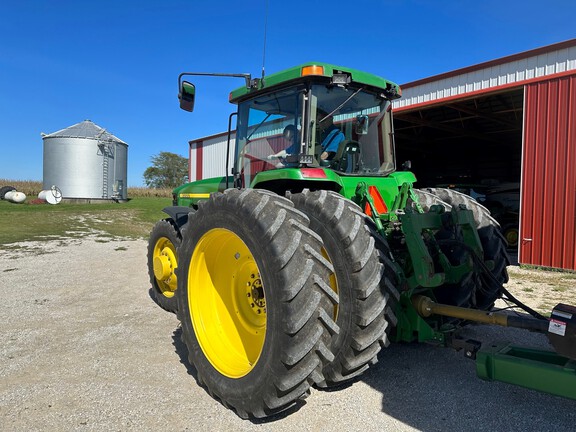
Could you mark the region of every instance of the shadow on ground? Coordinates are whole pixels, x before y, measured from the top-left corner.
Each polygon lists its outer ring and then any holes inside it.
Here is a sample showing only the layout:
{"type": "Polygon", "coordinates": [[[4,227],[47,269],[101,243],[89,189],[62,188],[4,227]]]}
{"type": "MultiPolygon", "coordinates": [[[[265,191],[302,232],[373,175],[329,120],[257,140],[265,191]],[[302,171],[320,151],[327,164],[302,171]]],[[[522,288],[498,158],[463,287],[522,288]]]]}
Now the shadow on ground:
{"type": "MultiPolygon", "coordinates": [[[[464,358],[463,354],[450,349],[419,344],[394,344],[381,353],[379,363],[362,377],[362,381],[379,391],[382,395],[382,408],[385,413],[412,427],[422,431],[541,431],[548,430],[574,432],[576,423],[576,401],[541,393],[504,383],[483,381],[476,376],[474,361],[464,358]]],[[[466,332],[468,337],[487,342],[507,339],[518,345],[547,347],[546,337],[514,329],[504,329],[482,326],[471,326],[466,332]]]]}

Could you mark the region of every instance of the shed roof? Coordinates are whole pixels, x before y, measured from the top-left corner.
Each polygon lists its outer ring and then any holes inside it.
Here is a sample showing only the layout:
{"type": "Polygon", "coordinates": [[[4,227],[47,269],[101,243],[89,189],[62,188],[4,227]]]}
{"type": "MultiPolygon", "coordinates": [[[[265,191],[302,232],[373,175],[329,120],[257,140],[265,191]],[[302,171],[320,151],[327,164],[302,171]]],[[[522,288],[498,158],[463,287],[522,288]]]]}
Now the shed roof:
{"type": "Polygon", "coordinates": [[[448,100],[476,96],[480,94],[514,88],[521,88],[527,83],[558,77],[562,75],[571,75],[576,74],[576,39],[569,40],[460,69],[408,83],[402,85],[403,93],[402,99],[394,101],[393,105],[397,112],[416,109],[433,104],[444,103],[448,100]]]}
{"type": "Polygon", "coordinates": [[[127,145],[127,144],[101,127],[89,120],[85,120],[81,122],[50,134],[42,134],[42,139],[53,138],[77,138],[92,139],[105,142],[114,142],[127,145]]]}

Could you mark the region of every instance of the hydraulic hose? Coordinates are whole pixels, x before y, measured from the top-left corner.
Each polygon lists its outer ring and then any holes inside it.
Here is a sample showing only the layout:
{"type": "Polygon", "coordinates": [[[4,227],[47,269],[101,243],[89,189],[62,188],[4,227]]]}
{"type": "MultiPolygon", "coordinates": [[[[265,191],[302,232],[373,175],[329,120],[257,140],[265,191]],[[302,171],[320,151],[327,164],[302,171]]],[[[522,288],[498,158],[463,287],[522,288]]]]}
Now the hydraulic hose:
{"type": "Polygon", "coordinates": [[[470,254],[475,264],[491,281],[500,286],[502,293],[506,295],[506,299],[520,308],[535,318],[547,321],[549,320],[538,312],[523,303],[511,294],[495,277],[485,264],[481,258],[477,256],[473,249],[461,241],[447,239],[445,240],[438,240],[438,244],[455,245],[463,248],[470,254]]]}

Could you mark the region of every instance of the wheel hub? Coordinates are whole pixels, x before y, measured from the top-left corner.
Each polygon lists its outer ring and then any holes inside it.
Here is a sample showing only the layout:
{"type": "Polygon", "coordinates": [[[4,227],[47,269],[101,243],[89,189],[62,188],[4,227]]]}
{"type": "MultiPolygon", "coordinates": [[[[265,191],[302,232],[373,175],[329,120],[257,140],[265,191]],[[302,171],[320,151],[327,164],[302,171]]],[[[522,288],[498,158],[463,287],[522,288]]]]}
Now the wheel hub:
{"type": "Polygon", "coordinates": [[[152,262],[153,269],[156,280],[161,291],[166,295],[173,295],[173,293],[176,289],[177,283],[175,271],[177,266],[178,266],[175,251],[168,245],[160,248],[155,253],[152,262]]]}
{"type": "Polygon", "coordinates": [[[157,280],[165,280],[169,276],[170,272],[170,264],[168,259],[164,255],[159,257],[155,257],[153,262],[154,274],[157,280]]]}
{"type": "Polygon", "coordinates": [[[251,281],[247,281],[247,296],[248,302],[251,308],[254,312],[258,314],[265,313],[265,308],[266,304],[264,296],[264,292],[261,280],[259,275],[251,274],[251,281]]]}

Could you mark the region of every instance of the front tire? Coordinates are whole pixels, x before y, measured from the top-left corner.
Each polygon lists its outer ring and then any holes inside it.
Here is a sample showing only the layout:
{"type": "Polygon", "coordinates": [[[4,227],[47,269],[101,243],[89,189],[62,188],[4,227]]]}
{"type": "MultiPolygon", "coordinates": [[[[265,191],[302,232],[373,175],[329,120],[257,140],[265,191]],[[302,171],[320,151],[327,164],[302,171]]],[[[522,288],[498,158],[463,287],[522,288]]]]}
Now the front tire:
{"type": "Polygon", "coordinates": [[[154,226],[149,237],[147,259],[149,276],[152,287],[150,291],[151,296],[158,305],[167,311],[175,313],[177,310],[177,299],[175,295],[177,287],[177,281],[176,270],[178,265],[177,250],[181,242],[180,232],[171,218],[158,221],[154,226]]]}
{"type": "Polygon", "coordinates": [[[393,306],[399,297],[396,287],[397,281],[386,240],[379,235],[373,223],[355,203],[334,192],[324,190],[312,192],[305,190],[299,194],[289,195],[297,208],[307,214],[310,219],[310,228],[320,235],[324,243],[323,253],[330,261],[334,268],[334,274],[330,277],[332,289],[339,294],[339,306],[334,312],[336,322],[340,328],[340,333],[334,336],[331,342],[331,350],[336,358],[324,368],[325,381],[319,383],[319,387],[329,387],[357,377],[369,367],[377,362],[377,355],[381,349],[389,344],[388,332],[397,322],[393,310],[393,306]]]}
{"type": "Polygon", "coordinates": [[[318,253],[322,246],[321,239],[310,230],[306,216],[294,209],[291,201],[266,191],[248,189],[242,190],[230,189],[221,194],[214,194],[200,206],[196,213],[190,214],[179,253],[178,282],[178,316],[182,325],[182,338],[188,349],[189,362],[196,368],[198,380],[210,394],[243,418],[268,416],[289,408],[308,394],[311,385],[323,380],[322,367],[334,358],[328,347],[332,334],[339,330],[331,315],[338,299],[326,281],[333,266],[318,253]]]}

